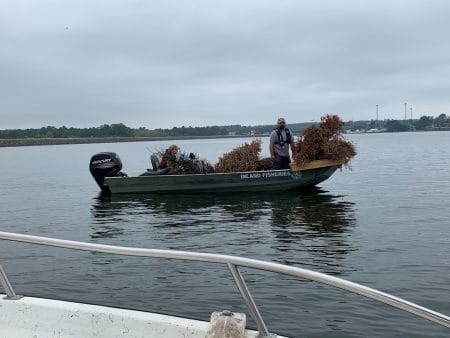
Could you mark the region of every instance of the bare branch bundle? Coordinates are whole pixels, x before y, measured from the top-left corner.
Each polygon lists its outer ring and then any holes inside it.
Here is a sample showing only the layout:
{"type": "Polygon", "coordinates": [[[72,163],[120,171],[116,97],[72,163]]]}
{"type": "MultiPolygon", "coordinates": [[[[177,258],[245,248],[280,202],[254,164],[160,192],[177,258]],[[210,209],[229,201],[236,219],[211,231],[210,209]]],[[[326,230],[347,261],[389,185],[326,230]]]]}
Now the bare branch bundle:
{"type": "Polygon", "coordinates": [[[327,115],[321,118],[321,122],[319,126],[313,126],[306,129],[301,136],[299,140],[295,142],[295,150],[293,156],[294,162],[301,164],[311,161],[325,159],[342,161],[348,166],[349,160],[357,154],[352,143],[344,139],[340,131],[340,128],[343,124],[342,120],[336,115],[327,115]]]}
{"type": "Polygon", "coordinates": [[[169,174],[202,174],[215,172],[213,166],[207,161],[199,158],[197,154],[192,153],[188,154],[180,153],[180,149],[177,145],[172,145],[164,151],[160,151],[158,154],[162,160],[163,164],[167,165],[170,169],[169,174]]]}
{"type": "Polygon", "coordinates": [[[246,143],[236,148],[220,157],[218,162],[215,166],[215,172],[223,173],[230,172],[253,171],[260,170],[261,164],[259,159],[259,155],[261,151],[261,140],[253,140],[250,144],[246,143]]]}

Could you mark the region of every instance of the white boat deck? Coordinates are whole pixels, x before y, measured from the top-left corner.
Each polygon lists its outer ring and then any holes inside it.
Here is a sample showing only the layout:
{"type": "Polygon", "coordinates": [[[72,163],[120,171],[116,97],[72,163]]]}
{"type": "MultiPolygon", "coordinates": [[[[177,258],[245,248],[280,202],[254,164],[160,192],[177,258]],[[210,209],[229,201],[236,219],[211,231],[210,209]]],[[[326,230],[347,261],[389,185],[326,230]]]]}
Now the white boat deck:
{"type": "MultiPolygon", "coordinates": [[[[71,337],[84,338],[94,337],[99,338],[112,338],[116,337],[141,338],[165,337],[170,338],[205,338],[210,323],[201,321],[165,315],[93,305],[29,297],[24,297],[18,300],[4,300],[5,295],[0,294],[0,338],[67,338],[71,337]]],[[[258,332],[246,330],[244,338],[254,338],[258,336],[258,332]]]]}

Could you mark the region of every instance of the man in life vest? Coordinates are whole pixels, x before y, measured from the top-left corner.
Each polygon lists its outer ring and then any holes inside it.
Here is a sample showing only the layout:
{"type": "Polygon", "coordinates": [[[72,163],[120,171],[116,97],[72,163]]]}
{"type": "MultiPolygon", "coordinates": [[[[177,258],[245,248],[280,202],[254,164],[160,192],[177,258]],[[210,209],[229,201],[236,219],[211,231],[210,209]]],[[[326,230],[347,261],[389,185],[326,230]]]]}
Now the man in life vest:
{"type": "Polygon", "coordinates": [[[289,147],[294,153],[294,146],[290,130],[286,127],[285,118],[278,118],[277,122],[277,126],[272,132],[270,136],[270,157],[272,161],[274,170],[289,169],[290,159],[289,147]]]}

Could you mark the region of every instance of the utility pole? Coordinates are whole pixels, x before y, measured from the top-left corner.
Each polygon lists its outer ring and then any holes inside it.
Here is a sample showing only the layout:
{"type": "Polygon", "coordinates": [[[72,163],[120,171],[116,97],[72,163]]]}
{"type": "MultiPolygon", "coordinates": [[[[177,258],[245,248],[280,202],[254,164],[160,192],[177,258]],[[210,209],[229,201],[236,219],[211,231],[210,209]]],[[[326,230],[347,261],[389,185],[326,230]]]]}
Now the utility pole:
{"type": "Polygon", "coordinates": [[[413,122],[412,107],[411,105],[410,109],[410,113],[411,123],[411,130],[414,130],[413,123],[413,122]]]}
{"type": "Polygon", "coordinates": [[[404,106],[405,111],[404,115],[404,119],[406,122],[407,118],[407,104],[405,101],[404,106]]]}
{"type": "Polygon", "coordinates": [[[376,108],[376,127],[377,129],[379,125],[378,120],[378,110],[379,106],[377,103],[376,108]]]}

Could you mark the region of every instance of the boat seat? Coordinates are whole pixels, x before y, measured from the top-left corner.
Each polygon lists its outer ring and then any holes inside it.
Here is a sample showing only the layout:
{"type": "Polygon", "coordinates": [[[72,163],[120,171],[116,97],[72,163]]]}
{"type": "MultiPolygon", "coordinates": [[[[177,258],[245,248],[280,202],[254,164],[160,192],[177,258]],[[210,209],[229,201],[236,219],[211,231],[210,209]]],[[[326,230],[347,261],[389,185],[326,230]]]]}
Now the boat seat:
{"type": "Polygon", "coordinates": [[[159,168],[159,163],[158,158],[156,154],[152,154],[150,157],[150,160],[152,165],[153,171],[157,171],[159,168]]]}

